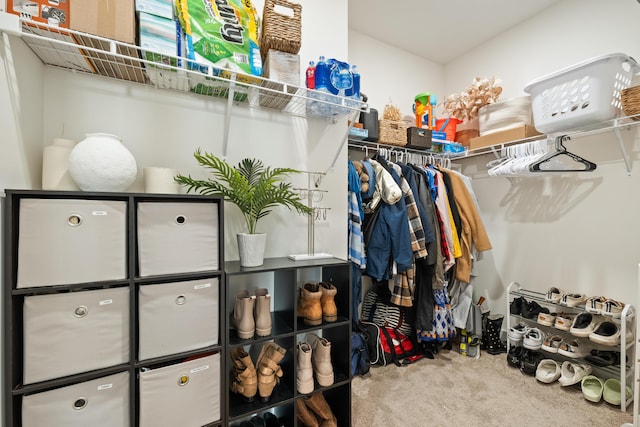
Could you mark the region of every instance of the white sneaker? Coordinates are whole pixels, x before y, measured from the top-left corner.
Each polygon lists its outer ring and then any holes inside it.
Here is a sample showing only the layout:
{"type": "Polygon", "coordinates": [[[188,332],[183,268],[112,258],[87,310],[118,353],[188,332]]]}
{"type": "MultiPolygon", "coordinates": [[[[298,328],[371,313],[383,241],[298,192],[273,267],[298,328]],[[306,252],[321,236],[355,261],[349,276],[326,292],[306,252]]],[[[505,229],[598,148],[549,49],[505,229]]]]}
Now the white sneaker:
{"type": "Polygon", "coordinates": [[[541,348],[543,340],[543,333],[537,328],[530,328],[526,333],[523,338],[523,347],[532,350],[537,350],[541,348]]]}
{"type": "Polygon", "coordinates": [[[524,336],[530,328],[528,326],[522,323],[518,323],[518,324],[510,328],[508,332],[507,331],[507,336],[510,342],[515,345],[521,345],[524,336]]]}
{"type": "Polygon", "coordinates": [[[555,303],[559,303],[563,294],[564,294],[564,291],[556,287],[550,287],[544,299],[548,302],[555,303]]]}
{"type": "Polygon", "coordinates": [[[569,294],[563,294],[560,300],[559,304],[569,307],[575,307],[585,302],[587,299],[586,295],[582,294],[574,293],[569,294]]]}

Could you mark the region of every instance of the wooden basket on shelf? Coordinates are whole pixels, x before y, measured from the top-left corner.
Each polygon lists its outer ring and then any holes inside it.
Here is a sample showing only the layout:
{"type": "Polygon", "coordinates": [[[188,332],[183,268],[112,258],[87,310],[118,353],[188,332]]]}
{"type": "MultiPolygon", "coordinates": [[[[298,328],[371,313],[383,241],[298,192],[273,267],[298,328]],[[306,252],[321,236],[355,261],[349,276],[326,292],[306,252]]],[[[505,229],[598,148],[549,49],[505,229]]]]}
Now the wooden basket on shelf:
{"type": "Polygon", "coordinates": [[[266,58],[267,53],[271,49],[293,54],[297,54],[301,46],[301,17],[302,5],[283,0],[265,0],[263,11],[260,45],[260,50],[262,58],[266,58]],[[281,13],[286,11],[292,11],[289,13],[281,13]]]}
{"type": "MultiPolygon", "coordinates": [[[[640,86],[634,86],[622,90],[621,93],[622,110],[626,116],[635,116],[640,114],[640,86]]],[[[637,121],[640,120],[640,117],[632,117],[632,119],[637,121]]]]}
{"type": "Polygon", "coordinates": [[[407,143],[407,130],[408,126],[406,122],[394,120],[380,119],[379,122],[379,137],[378,141],[383,144],[401,146],[405,146],[407,143]]]}

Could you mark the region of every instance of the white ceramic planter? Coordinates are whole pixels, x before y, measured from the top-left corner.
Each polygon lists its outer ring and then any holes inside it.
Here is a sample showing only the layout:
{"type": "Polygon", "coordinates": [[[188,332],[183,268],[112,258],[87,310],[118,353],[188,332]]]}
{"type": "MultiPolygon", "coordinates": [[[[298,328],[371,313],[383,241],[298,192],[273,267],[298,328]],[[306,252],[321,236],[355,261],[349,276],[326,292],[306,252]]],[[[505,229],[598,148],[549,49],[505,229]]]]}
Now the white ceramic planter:
{"type": "Polygon", "coordinates": [[[79,189],[69,172],[69,156],[76,144],[73,140],[61,138],[55,138],[52,144],[45,147],[43,151],[42,178],[42,190],[63,190],[76,191],[79,189]]]}
{"type": "Polygon", "coordinates": [[[87,134],[85,139],[77,144],[73,149],[69,157],[69,172],[82,191],[110,191],[117,192],[127,190],[137,177],[137,165],[134,157],[122,143],[121,139],[114,135],[99,133],[87,134]]]}
{"type": "Polygon", "coordinates": [[[237,233],[237,240],[241,267],[254,267],[262,265],[264,260],[264,255],[266,243],[266,233],[249,234],[245,233],[237,233]]]}

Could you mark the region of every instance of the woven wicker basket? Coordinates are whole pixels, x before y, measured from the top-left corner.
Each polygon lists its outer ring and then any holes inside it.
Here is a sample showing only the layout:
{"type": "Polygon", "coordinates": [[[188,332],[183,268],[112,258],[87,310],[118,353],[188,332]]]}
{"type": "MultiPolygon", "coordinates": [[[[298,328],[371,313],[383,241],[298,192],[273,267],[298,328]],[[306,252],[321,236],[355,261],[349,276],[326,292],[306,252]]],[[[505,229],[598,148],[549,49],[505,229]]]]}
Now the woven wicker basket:
{"type": "MultiPolygon", "coordinates": [[[[626,116],[635,116],[640,114],[640,86],[636,86],[628,88],[622,90],[621,93],[622,110],[626,116]]],[[[636,121],[640,119],[639,117],[631,117],[636,121]]]]}
{"type": "Polygon", "coordinates": [[[393,120],[379,119],[379,142],[385,144],[400,146],[405,146],[407,143],[407,130],[408,126],[406,122],[402,121],[395,121],[393,120]]]}
{"type": "Polygon", "coordinates": [[[272,49],[288,53],[295,54],[299,52],[301,45],[301,15],[302,7],[300,4],[292,3],[286,0],[265,0],[263,12],[260,45],[260,50],[263,61],[270,49],[272,49]],[[279,13],[283,8],[291,10],[293,15],[291,16],[279,13]]]}

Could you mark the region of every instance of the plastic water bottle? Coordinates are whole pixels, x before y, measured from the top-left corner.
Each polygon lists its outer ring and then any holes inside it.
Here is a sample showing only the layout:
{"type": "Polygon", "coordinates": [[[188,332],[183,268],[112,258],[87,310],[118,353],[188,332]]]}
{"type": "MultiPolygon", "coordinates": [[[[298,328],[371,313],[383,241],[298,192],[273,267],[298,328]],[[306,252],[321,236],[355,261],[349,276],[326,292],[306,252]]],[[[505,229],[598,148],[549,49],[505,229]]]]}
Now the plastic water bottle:
{"type": "Polygon", "coordinates": [[[309,65],[306,70],[306,87],[309,89],[314,89],[315,87],[315,65],[314,61],[309,61],[309,65]]]}
{"type": "MultiPolygon", "coordinates": [[[[323,93],[321,94],[314,93],[313,96],[319,100],[328,101],[329,99],[329,68],[324,56],[321,55],[317,63],[316,63],[314,76],[315,80],[315,90],[323,93]]],[[[312,101],[311,106],[312,115],[329,117],[331,113],[330,105],[323,102],[312,101]]]]}
{"type": "Polygon", "coordinates": [[[351,65],[351,72],[353,83],[351,88],[346,90],[346,96],[354,99],[354,106],[357,106],[360,101],[360,74],[358,70],[356,65],[351,65]]]}
{"type": "Polygon", "coordinates": [[[320,56],[318,61],[315,67],[315,89],[319,90],[322,89],[328,90],[329,78],[329,69],[324,56],[320,56]]]}

